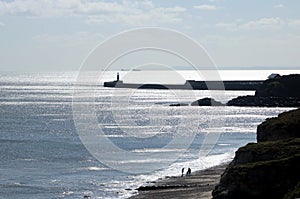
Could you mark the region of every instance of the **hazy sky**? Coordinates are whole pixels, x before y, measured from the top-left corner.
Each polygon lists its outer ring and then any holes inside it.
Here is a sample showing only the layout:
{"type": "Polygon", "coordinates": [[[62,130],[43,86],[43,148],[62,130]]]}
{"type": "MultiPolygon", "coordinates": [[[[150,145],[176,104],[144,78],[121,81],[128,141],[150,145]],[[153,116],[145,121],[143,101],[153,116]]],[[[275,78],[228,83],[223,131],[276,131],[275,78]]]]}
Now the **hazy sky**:
{"type": "Polygon", "coordinates": [[[77,70],[88,53],[98,44],[105,39],[121,31],[140,27],[151,26],[169,28],[182,32],[193,38],[203,45],[218,66],[300,66],[300,0],[269,0],[265,1],[259,0],[184,0],[108,1],[84,0],[3,0],[0,3],[0,71],[42,71],[77,70]]]}

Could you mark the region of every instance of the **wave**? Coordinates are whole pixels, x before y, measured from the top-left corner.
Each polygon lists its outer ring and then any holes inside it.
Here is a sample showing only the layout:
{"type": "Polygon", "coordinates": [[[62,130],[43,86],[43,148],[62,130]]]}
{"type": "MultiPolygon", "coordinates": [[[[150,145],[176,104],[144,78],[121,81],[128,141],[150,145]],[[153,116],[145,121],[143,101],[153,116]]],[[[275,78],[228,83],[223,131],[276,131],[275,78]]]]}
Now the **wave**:
{"type": "Polygon", "coordinates": [[[202,170],[213,167],[219,165],[220,165],[229,161],[232,160],[232,159],[234,155],[234,151],[222,154],[205,156],[200,157],[197,159],[189,161],[183,162],[176,162],[171,165],[167,168],[156,172],[154,172],[154,174],[148,176],[146,180],[150,181],[167,176],[177,176],[181,175],[181,169],[184,168],[190,168],[194,171],[198,170],[202,170]]]}

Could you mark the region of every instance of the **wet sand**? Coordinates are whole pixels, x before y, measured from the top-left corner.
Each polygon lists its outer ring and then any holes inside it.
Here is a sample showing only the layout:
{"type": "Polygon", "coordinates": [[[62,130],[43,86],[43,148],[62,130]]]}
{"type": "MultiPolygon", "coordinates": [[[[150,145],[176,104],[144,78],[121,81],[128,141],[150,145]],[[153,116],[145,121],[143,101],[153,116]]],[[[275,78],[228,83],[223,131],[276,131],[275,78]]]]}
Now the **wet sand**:
{"type": "Polygon", "coordinates": [[[213,198],[211,194],[213,189],[219,182],[221,175],[224,171],[226,167],[229,163],[223,164],[215,167],[209,168],[205,170],[193,172],[190,176],[176,177],[166,177],[165,179],[157,181],[154,185],[144,186],[146,187],[140,187],[137,195],[130,197],[130,199],[154,199],[158,198],[169,199],[180,199],[184,198],[193,199],[208,199],[213,198]]]}

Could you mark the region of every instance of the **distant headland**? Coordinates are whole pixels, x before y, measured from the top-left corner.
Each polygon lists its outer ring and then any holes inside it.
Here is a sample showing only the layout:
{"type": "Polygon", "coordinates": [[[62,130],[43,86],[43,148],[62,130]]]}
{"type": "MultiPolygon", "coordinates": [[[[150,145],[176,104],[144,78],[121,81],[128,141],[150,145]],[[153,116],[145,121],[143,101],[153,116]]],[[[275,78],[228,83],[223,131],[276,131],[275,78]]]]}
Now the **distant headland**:
{"type": "MultiPolygon", "coordinates": [[[[192,106],[233,106],[256,107],[300,107],[300,86],[299,88],[300,80],[300,74],[294,74],[281,76],[277,74],[271,74],[269,78],[262,83],[255,91],[255,95],[240,96],[236,98],[229,100],[225,105],[211,98],[205,98],[199,99],[191,103],[192,106]]],[[[174,104],[171,106],[181,106],[181,104],[174,104]]]]}
{"type": "Polygon", "coordinates": [[[283,75],[285,76],[275,75],[264,82],[255,92],[255,96],[241,96],[231,100],[226,104],[229,106],[247,106],[270,107],[300,107],[300,86],[299,88],[300,80],[300,74],[293,74],[289,75],[283,75]]]}

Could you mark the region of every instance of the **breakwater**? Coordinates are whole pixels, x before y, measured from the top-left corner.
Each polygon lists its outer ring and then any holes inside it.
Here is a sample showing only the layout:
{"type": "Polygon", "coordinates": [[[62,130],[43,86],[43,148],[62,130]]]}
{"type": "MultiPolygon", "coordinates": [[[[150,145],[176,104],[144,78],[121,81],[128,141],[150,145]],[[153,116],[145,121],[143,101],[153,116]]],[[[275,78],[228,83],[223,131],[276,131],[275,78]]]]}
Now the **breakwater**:
{"type": "Polygon", "coordinates": [[[190,90],[188,89],[197,90],[255,90],[261,86],[263,82],[263,81],[258,80],[254,80],[232,81],[202,81],[188,80],[183,84],[143,84],[127,83],[123,83],[123,81],[118,80],[114,80],[116,81],[104,82],[103,86],[105,87],[124,88],[145,89],[179,89],[190,90]]]}

